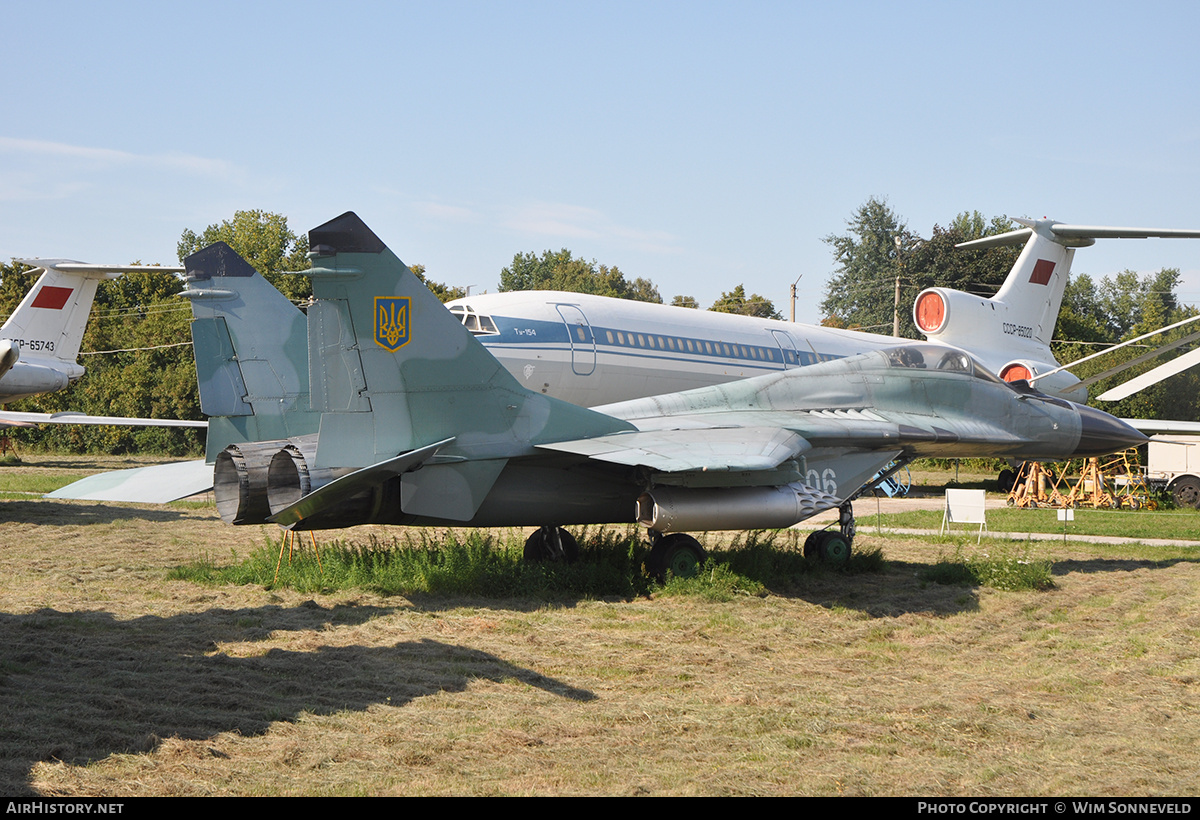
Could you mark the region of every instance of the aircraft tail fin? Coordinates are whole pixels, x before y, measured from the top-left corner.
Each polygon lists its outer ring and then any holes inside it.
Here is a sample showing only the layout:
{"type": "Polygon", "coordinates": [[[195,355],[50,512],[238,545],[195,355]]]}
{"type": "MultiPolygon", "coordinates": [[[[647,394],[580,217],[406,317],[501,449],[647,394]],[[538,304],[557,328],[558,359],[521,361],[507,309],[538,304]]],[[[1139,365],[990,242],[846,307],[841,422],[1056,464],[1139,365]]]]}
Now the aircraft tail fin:
{"type": "Polygon", "coordinates": [[[534,453],[537,444],[632,428],[629,423],[526,391],[355,214],[349,212],[309,232],[314,296],[304,315],[222,242],[186,259],[194,318],[193,335],[203,410],[210,415],[208,444],[218,513],[229,523],[277,522],[289,527],[322,528],[400,508],[404,515],[463,521],[472,518],[509,458],[534,453]]]}
{"type": "Polygon", "coordinates": [[[310,385],[313,409],[322,413],[316,464],[322,468],[360,468],[439,441],[456,439],[443,453],[457,452],[475,459],[531,453],[534,444],[629,428],[627,423],[525,390],[355,213],[348,212],[309,232],[314,300],[308,312],[310,385]]]}
{"type": "MultiPolygon", "coordinates": [[[[1030,378],[1059,367],[1049,347],[1076,249],[1092,245],[1099,238],[1200,238],[1200,231],[1069,225],[1049,220],[1014,220],[1025,227],[1010,232],[959,244],[959,248],[983,248],[1024,243],[1024,248],[999,291],[990,299],[947,288],[929,288],[918,294],[912,314],[918,327],[927,338],[971,350],[1007,381],[1030,378]]],[[[1038,387],[1055,392],[1069,390],[1079,379],[1064,371],[1040,383],[1038,387]]]]}
{"type": "MultiPolygon", "coordinates": [[[[19,343],[21,361],[50,360],[75,365],[98,284],[101,280],[115,278],[125,272],[144,270],[179,272],[178,268],[143,266],[115,266],[93,265],[62,259],[22,259],[16,261],[42,269],[42,274],[0,330],[0,337],[19,343]]],[[[84,371],[80,367],[76,379],[84,371]]]]}
{"type": "Polygon", "coordinates": [[[185,260],[188,288],[179,295],[190,300],[194,317],[191,326],[202,412],[211,417],[208,439],[209,462],[230,443],[276,440],[316,433],[318,417],[310,411],[307,354],[307,325],[304,313],[279,292],[223,241],[194,253],[185,260]]]}

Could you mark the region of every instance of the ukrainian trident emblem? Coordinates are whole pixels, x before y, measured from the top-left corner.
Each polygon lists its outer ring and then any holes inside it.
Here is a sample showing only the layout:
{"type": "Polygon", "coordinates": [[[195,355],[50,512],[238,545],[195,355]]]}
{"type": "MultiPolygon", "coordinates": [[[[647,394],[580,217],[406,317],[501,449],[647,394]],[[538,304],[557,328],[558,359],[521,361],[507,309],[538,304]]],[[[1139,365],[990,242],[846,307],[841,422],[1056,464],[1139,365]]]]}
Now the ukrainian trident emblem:
{"type": "Polygon", "coordinates": [[[409,342],[409,319],[410,297],[375,297],[375,342],[388,350],[393,352],[409,342]]]}

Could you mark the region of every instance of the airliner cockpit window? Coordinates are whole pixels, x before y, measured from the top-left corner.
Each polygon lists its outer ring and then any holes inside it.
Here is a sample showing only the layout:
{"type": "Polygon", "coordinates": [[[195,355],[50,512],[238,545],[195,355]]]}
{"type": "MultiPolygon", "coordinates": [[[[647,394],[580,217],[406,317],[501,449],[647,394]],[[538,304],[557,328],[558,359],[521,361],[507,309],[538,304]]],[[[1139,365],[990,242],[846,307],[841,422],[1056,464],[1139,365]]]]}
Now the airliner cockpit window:
{"type": "Polygon", "coordinates": [[[499,333],[496,325],[490,316],[478,314],[470,305],[453,305],[449,309],[473,335],[494,335],[499,333]]]}

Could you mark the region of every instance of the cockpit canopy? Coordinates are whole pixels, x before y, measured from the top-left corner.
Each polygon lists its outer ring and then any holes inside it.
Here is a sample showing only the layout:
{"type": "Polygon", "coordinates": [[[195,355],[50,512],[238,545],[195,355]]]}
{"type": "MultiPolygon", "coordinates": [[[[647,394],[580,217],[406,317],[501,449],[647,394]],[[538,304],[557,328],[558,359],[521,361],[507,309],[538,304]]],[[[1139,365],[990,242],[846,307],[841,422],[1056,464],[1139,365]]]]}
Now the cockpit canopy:
{"type": "Polygon", "coordinates": [[[485,314],[479,314],[469,305],[456,304],[449,306],[449,311],[458,318],[467,329],[475,336],[486,335],[498,335],[499,331],[491,317],[485,314]]]}
{"type": "Polygon", "coordinates": [[[983,380],[1003,384],[1000,379],[979,362],[962,350],[937,345],[921,344],[913,344],[888,348],[881,351],[891,367],[912,369],[935,370],[964,373],[983,380]]]}

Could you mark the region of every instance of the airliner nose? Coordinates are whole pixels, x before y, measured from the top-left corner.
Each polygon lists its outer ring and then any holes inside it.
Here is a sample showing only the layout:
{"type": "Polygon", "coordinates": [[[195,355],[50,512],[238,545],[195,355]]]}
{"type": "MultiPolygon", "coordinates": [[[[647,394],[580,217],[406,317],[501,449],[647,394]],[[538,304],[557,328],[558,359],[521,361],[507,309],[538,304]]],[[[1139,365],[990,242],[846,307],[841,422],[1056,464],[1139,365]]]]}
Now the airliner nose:
{"type": "Polygon", "coordinates": [[[1105,455],[1138,446],[1148,440],[1146,436],[1123,421],[1102,411],[1090,407],[1076,405],[1081,421],[1081,432],[1079,441],[1074,453],[1074,457],[1088,457],[1105,455]]]}

